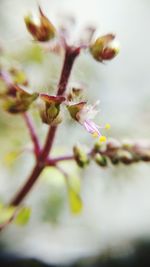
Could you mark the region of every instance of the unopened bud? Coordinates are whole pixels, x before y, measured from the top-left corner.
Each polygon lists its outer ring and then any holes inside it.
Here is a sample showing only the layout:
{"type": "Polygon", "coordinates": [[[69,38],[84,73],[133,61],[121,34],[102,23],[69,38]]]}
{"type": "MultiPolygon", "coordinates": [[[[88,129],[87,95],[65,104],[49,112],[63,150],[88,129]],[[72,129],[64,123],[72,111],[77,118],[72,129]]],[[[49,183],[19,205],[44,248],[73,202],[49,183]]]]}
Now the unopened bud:
{"type": "Polygon", "coordinates": [[[83,89],[81,88],[77,88],[73,87],[71,91],[68,95],[68,98],[67,96],[68,101],[73,101],[73,100],[78,98],[82,95],[83,91],[83,89]]]}
{"type": "Polygon", "coordinates": [[[110,159],[113,165],[114,164],[115,165],[119,164],[120,161],[118,157],[116,156],[112,156],[110,159]]]}
{"type": "Polygon", "coordinates": [[[102,152],[106,151],[106,143],[98,142],[97,141],[94,145],[94,152],[102,152]]]}
{"type": "Polygon", "coordinates": [[[150,150],[145,150],[143,149],[142,151],[142,149],[138,151],[138,155],[141,160],[147,162],[149,162],[150,160],[150,150]]]}
{"type": "Polygon", "coordinates": [[[34,22],[32,16],[30,15],[26,16],[24,20],[27,28],[30,33],[31,33],[35,40],[39,41],[44,42],[48,41],[55,37],[56,33],[56,30],[54,26],[53,25],[43,13],[40,7],[39,6],[40,18],[40,24],[38,25],[34,22]]]}
{"type": "Polygon", "coordinates": [[[121,148],[121,146],[120,142],[116,140],[111,138],[111,140],[110,138],[107,142],[107,150],[111,151],[115,151],[121,148]]]}
{"type": "Polygon", "coordinates": [[[41,117],[43,122],[50,125],[51,124],[57,124],[61,122],[61,119],[59,115],[60,111],[60,104],[65,101],[65,97],[61,96],[50,96],[47,94],[40,94],[41,99],[45,102],[45,106],[40,110],[41,117]]]}
{"type": "Polygon", "coordinates": [[[84,168],[89,162],[88,156],[87,155],[83,150],[82,148],[78,146],[74,146],[73,149],[75,159],[79,167],[84,168]]]}
{"type": "Polygon", "coordinates": [[[90,51],[92,55],[96,60],[101,62],[105,60],[110,60],[114,58],[119,52],[119,44],[118,42],[113,39],[115,39],[115,35],[111,34],[108,34],[98,38],[90,47],[90,51]]]}
{"type": "Polygon", "coordinates": [[[7,111],[14,114],[21,113],[27,111],[32,103],[32,102],[36,100],[39,94],[37,93],[32,93],[24,89],[19,86],[15,86],[13,87],[16,91],[14,95],[9,95],[5,97],[3,104],[3,108],[7,111]]]}
{"type": "Polygon", "coordinates": [[[128,139],[124,139],[123,141],[122,139],[122,148],[127,150],[131,150],[133,148],[134,144],[132,140],[128,139]]]}
{"type": "Polygon", "coordinates": [[[121,162],[125,164],[130,164],[134,162],[134,160],[132,154],[130,152],[123,150],[122,150],[118,152],[118,157],[121,162]]]}
{"type": "Polygon", "coordinates": [[[101,155],[102,154],[97,153],[94,158],[95,162],[100,166],[102,167],[106,167],[107,165],[107,161],[106,157],[101,155]]]}

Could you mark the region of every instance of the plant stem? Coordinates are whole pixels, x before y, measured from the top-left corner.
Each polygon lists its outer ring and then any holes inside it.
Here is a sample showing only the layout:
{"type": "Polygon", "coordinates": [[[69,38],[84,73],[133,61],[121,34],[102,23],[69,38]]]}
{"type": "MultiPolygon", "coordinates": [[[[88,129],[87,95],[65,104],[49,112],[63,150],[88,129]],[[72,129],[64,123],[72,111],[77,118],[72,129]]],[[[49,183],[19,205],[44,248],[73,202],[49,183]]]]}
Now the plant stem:
{"type": "MultiPolygon", "coordinates": [[[[74,62],[76,58],[79,54],[80,52],[80,48],[67,47],[66,50],[65,55],[64,62],[60,78],[58,85],[57,93],[58,97],[59,95],[63,95],[66,89],[71,72],[74,62]]],[[[57,128],[57,126],[51,126],[49,129],[46,140],[43,150],[42,157],[46,158],[50,152],[52,147],[56,132],[57,128]]]]}
{"type": "MultiPolygon", "coordinates": [[[[49,129],[46,140],[45,144],[40,154],[37,158],[37,161],[33,170],[31,174],[23,186],[12,200],[9,205],[17,206],[20,204],[30,191],[37,180],[42,171],[46,165],[47,161],[48,154],[50,153],[54,140],[56,131],[57,130],[57,126],[51,126],[49,129]]],[[[67,47],[66,49],[63,67],[62,70],[59,83],[58,84],[57,95],[63,95],[66,89],[67,84],[70,76],[74,61],[79,54],[81,49],[72,47],[67,47]]],[[[29,127],[31,136],[34,141],[34,145],[36,141],[36,149],[38,148],[39,149],[36,136],[33,129],[32,125],[30,122],[29,118],[25,115],[25,119],[28,126],[29,127]]]]}
{"type": "Polygon", "coordinates": [[[57,95],[63,95],[66,89],[67,85],[71,72],[74,62],[76,58],[79,54],[80,52],[80,48],[67,47],[66,49],[64,63],[61,74],[58,86],[57,95]]]}
{"type": "Polygon", "coordinates": [[[44,168],[44,165],[41,164],[41,165],[37,163],[34,168],[31,174],[28,179],[25,183],[21,189],[17,194],[12,200],[10,203],[10,205],[14,206],[18,206],[26,196],[31,189],[38,178],[40,174],[44,168]]]}
{"type": "Polygon", "coordinates": [[[40,152],[40,144],[37,136],[36,131],[34,127],[33,122],[31,118],[27,112],[25,112],[24,114],[23,112],[23,117],[25,121],[29,131],[34,147],[34,153],[36,158],[37,158],[40,152]]]}
{"type": "Polygon", "coordinates": [[[47,159],[47,165],[51,166],[54,165],[59,162],[62,161],[74,160],[74,158],[75,160],[74,155],[67,155],[65,156],[66,155],[54,158],[47,159]]]}

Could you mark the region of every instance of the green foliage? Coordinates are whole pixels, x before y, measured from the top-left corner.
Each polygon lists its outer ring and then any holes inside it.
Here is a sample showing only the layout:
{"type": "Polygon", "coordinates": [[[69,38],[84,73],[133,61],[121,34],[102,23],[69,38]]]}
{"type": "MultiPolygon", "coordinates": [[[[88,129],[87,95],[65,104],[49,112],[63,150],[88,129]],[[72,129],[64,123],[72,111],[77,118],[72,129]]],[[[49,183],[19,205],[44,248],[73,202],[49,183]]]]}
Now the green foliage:
{"type": "Polygon", "coordinates": [[[31,61],[37,63],[42,63],[43,59],[43,51],[40,45],[34,44],[33,45],[28,48],[30,49],[26,49],[23,54],[23,56],[26,60],[27,61],[31,61]]]}
{"type": "Polygon", "coordinates": [[[70,186],[68,186],[68,194],[70,209],[73,214],[79,214],[82,210],[83,206],[81,198],[78,192],[70,186]]]}
{"type": "Polygon", "coordinates": [[[1,204],[0,202],[0,224],[3,224],[10,220],[13,215],[15,211],[15,207],[9,206],[3,206],[2,202],[1,204]]]}
{"type": "Polygon", "coordinates": [[[31,209],[28,207],[22,207],[18,214],[17,215],[14,221],[15,224],[22,226],[26,225],[29,221],[31,214],[31,209]]]}

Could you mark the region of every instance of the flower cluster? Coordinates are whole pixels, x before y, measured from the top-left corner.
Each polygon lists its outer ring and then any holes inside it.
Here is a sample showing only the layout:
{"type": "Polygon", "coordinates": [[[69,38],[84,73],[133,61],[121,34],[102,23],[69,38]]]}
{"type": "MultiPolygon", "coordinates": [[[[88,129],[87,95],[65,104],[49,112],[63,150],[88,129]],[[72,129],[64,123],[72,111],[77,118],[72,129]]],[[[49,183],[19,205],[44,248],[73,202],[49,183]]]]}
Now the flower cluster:
{"type": "MultiPolygon", "coordinates": [[[[81,212],[82,202],[79,190],[72,187],[68,178],[68,174],[58,165],[60,161],[69,160],[74,160],[82,168],[89,164],[90,157],[95,157],[94,160],[101,166],[106,166],[107,161],[100,151],[95,152],[95,148],[88,154],[75,144],[73,147],[73,155],[54,158],[51,155],[51,150],[54,142],[58,124],[63,121],[61,109],[65,107],[69,112],[73,120],[77,122],[89,133],[100,140],[99,145],[106,142],[106,137],[100,130],[110,129],[110,125],[101,126],[94,121],[99,112],[99,101],[92,105],[89,104],[82,95],[83,89],[79,87],[74,87],[68,90],[69,78],[76,59],[79,55],[85,51],[91,55],[98,62],[108,61],[112,59],[118,54],[119,50],[118,44],[115,40],[115,35],[111,33],[101,36],[96,39],[94,38],[95,28],[89,26],[84,29],[80,38],[74,43],[70,37],[73,29],[69,32],[70,25],[75,26],[75,20],[69,17],[69,23],[56,28],[51,21],[47,18],[39,6],[39,24],[35,23],[31,15],[25,17],[26,28],[36,42],[44,49],[47,44],[48,50],[55,52],[63,51],[64,61],[58,84],[56,90],[53,95],[44,92],[40,93],[35,90],[32,91],[27,78],[23,71],[19,70],[14,67],[7,70],[2,66],[0,66],[0,98],[3,108],[8,112],[12,114],[21,114],[28,128],[33,145],[33,151],[35,158],[35,165],[30,176],[22,187],[10,202],[8,206],[12,208],[7,219],[0,227],[1,230],[16,217],[17,208],[18,208],[44,169],[50,165],[58,169],[65,177],[71,209],[75,213],[81,212]],[[35,103],[34,107],[38,109],[42,122],[48,125],[49,129],[44,143],[42,146],[33,123],[28,112],[32,106],[33,101],[35,103]]],[[[23,215],[27,222],[31,211],[26,208],[19,215],[18,222],[23,215]]],[[[4,212],[6,209],[0,209],[4,212]]]]}

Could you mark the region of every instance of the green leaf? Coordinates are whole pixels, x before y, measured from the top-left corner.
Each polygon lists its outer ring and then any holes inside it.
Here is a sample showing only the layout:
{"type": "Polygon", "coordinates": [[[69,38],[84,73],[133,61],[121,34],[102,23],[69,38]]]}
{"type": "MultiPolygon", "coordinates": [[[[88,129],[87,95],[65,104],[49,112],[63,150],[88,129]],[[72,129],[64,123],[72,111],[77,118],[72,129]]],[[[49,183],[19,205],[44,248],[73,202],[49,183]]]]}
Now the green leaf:
{"type": "Polygon", "coordinates": [[[7,153],[4,157],[4,163],[9,167],[13,165],[13,164],[16,160],[20,153],[20,151],[11,151],[7,153]]]}
{"type": "Polygon", "coordinates": [[[42,63],[43,57],[43,52],[42,48],[38,45],[36,44],[34,44],[26,51],[25,52],[26,59],[36,63],[42,63]]]}
{"type": "Polygon", "coordinates": [[[14,223],[18,225],[23,226],[27,224],[30,218],[31,214],[31,209],[27,207],[23,207],[19,212],[16,217],[14,221],[14,223]]]}
{"type": "Polygon", "coordinates": [[[6,207],[2,206],[2,205],[1,203],[0,210],[0,224],[2,224],[8,221],[10,220],[8,219],[12,219],[10,218],[14,215],[15,209],[15,207],[10,206],[6,207]]]}
{"type": "Polygon", "coordinates": [[[65,185],[64,182],[64,176],[61,174],[62,173],[55,168],[53,167],[47,167],[43,170],[42,175],[43,180],[51,185],[54,185],[58,187],[63,187],[65,185]]]}
{"type": "Polygon", "coordinates": [[[79,214],[82,210],[83,206],[81,198],[79,194],[79,193],[76,192],[72,187],[68,186],[68,193],[69,201],[70,209],[73,214],[79,214]]]}

